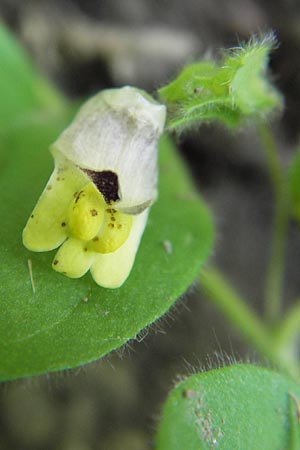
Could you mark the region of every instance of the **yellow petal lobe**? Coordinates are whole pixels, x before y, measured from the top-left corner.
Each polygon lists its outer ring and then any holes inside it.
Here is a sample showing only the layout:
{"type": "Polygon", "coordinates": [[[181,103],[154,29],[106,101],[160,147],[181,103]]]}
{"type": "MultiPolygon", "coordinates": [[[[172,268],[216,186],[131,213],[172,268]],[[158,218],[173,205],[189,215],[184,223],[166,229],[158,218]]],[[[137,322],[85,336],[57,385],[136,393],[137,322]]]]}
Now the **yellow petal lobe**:
{"type": "Polygon", "coordinates": [[[138,215],[132,216],[132,228],[129,237],[119,249],[113,253],[101,254],[97,254],[91,266],[91,271],[93,278],[97,284],[105,288],[114,289],[120,287],[125,281],[129,275],[133,265],[135,257],[147,220],[149,210],[147,210],[138,215]]]}
{"type": "Polygon", "coordinates": [[[47,251],[58,247],[67,237],[68,208],[75,192],[80,190],[86,183],[86,178],[78,168],[64,158],[57,156],[55,169],[52,174],[27,223],[23,232],[23,243],[29,250],[36,251],[47,251]]]}
{"type": "Polygon", "coordinates": [[[72,236],[80,240],[87,241],[93,239],[98,232],[102,224],[104,216],[105,202],[102,196],[95,187],[93,183],[88,183],[85,187],[78,192],[71,203],[69,210],[68,225],[69,223],[69,230],[72,236]]]}
{"type": "Polygon", "coordinates": [[[87,247],[85,242],[74,238],[70,238],[64,242],[64,243],[57,252],[52,264],[52,268],[56,271],[61,273],[71,278],[78,278],[84,275],[89,269],[94,259],[94,253],[89,251],[87,247]]]}
{"type": "Polygon", "coordinates": [[[122,246],[127,239],[129,235],[132,225],[132,216],[115,210],[114,208],[109,206],[110,207],[106,207],[104,214],[104,219],[103,224],[97,236],[95,236],[90,244],[89,248],[94,251],[98,253],[109,253],[114,252],[122,246]]]}

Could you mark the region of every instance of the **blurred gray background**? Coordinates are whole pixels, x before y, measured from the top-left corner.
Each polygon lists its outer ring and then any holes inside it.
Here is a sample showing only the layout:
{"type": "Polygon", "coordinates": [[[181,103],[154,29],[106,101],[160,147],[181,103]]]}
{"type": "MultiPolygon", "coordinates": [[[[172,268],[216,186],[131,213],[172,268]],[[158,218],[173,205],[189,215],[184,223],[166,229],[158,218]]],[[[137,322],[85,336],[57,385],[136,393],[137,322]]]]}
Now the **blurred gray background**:
{"type": "MultiPolygon", "coordinates": [[[[300,3],[296,0],[183,0],[69,0],[44,1],[0,0],[0,12],[2,19],[22,42],[40,70],[71,98],[85,97],[103,88],[131,84],[152,91],[172,78],[185,63],[209,55],[218,57],[220,48],[234,46],[254,34],[274,30],[280,43],[270,62],[274,82],[285,96],[286,104],[282,116],[275,119],[273,125],[283,164],[288,164],[299,141],[300,85],[300,3]]],[[[144,332],[139,339],[103,360],[76,370],[8,383],[0,386],[0,450],[148,450],[153,448],[153,437],[161,406],[170,388],[182,375],[205,368],[214,367],[232,360],[255,361],[259,359],[201,293],[196,284],[160,322],[144,332]]],[[[210,261],[222,269],[257,311],[262,312],[263,285],[269,246],[272,211],[272,197],[264,161],[254,129],[239,130],[234,136],[219,126],[206,125],[180,138],[178,144],[199,189],[213,212],[217,228],[216,246],[210,261]]],[[[287,265],[284,295],[287,303],[300,292],[300,233],[296,225],[291,222],[287,254],[287,265]]]]}

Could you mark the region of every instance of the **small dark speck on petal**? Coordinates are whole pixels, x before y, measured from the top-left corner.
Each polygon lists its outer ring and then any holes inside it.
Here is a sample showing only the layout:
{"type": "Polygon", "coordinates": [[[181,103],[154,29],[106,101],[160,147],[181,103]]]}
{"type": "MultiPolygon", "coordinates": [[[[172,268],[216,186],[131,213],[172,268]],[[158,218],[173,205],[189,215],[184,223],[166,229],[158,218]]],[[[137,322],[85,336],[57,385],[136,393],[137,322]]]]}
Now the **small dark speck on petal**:
{"type": "Polygon", "coordinates": [[[53,265],[57,265],[59,261],[58,260],[54,260],[53,265]]]}

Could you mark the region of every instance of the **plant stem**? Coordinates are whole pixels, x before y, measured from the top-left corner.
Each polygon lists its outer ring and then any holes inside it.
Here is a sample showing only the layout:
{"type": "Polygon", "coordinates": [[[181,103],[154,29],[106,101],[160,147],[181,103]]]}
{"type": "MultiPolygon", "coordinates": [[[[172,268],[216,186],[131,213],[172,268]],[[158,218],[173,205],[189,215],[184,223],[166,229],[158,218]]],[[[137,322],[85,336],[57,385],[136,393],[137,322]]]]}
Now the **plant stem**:
{"type": "Polygon", "coordinates": [[[204,269],[199,276],[201,286],[208,297],[217,307],[248,342],[263,355],[267,357],[271,363],[280,368],[294,377],[298,377],[299,373],[298,368],[293,361],[286,361],[276,352],[272,341],[272,337],[264,325],[252,310],[248,307],[246,302],[238,295],[220,273],[215,269],[204,269]]]}
{"type": "Polygon", "coordinates": [[[280,160],[276,144],[272,134],[267,125],[263,124],[258,127],[258,132],[262,146],[265,156],[268,170],[274,194],[277,198],[281,190],[282,180],[282,169],[280,160]]]}
{"type": "Polygon", "coordinates": [[[265,290],[265,312],[268,322],[273,325],[277,322],[280,316],[283,285],[285,246],[287,234],[288,224],[289,204],[287,188],[287,182],[281,166],[277,148],[272,135],[267,126],[263,125],[259,128],[259,133],[262,145],[265,155],[268,169],[274,193],[274,215],[272,229],[272,238],[269,265],[267,270],[265,290]]]}
{"type": "Polygon", "coordinates": [[[277,345],[284,348],[286,347],[291,348],[294,344],[295,339],[300,335],[300,300],[298,299],[288,311],[285,315],[278,328],[275,332],[274,337],[277,345]]]}
{"type": "Polygon", "coordinates": [[[300,324],[300,305],[299,300],[289,309],[285,316],[276,330],[274,330],[273,338],[273,345],[276,351],[282,360],[285,360],[286,362],[298,360],[299,350],[300,324]]]}
{"type": "Polygon", "coordinates": [[[280,198],[277,199],[275,206],[272,235],[271,253],[266,280],[265,293],[265,297],[266,317],[270,324],[276,324],[281,314],[281,303],[283,287],[284,269],[284,259],[288,220],[288,213],[287,211],[285,193],[283,193],[280,198]]]}

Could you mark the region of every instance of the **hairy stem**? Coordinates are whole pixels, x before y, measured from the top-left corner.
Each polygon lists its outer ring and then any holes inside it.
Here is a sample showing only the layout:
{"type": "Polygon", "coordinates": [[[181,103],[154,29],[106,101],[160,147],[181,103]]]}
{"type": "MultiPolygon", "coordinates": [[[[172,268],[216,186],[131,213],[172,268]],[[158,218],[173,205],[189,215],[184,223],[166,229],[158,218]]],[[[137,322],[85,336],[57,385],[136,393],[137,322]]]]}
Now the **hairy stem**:
{"type": "Polygon", "coordinates": [[[288,373],[294,377],[298,377],[299,373],[297,365],[292,361],[287,361],[278,354],[274,348],[272,337],[263,323],[252,310],[248,307],[246,302],[238,295],[224,278],[216,269],[204,269],[200,275],[200,283],[203,290],[207,296],[218,309],[230,322],[239,332],[247,342],[262,354],[268,358],[270,362],[285,372],[288,373]]]}
{"type": "MultiPolygon", "coordinates": [[[[293,305],[288,311],[283,318],[281,322],[276,330],[274,335],[275,343],[283,352],[288,353],[294,351],[296,346],[298,347],[298,342],[300,334],[300,301],[298,298],[293,305]]],[[[298,356],[294,354],[295,358],[298,356]]]]}
{"type": "Polygon", "coordinates": [[[283,285],[284,269],[284,262],[285,250],[288,226],[289,204],[289,198],[287,190],[287,182],[281,166],[277,148],[272,135],[267,126],[262,125],[259,129],[259,133],[263,150],[265,154],[268,170],[274,193],[274,215],[272,229],[272,237],[269,264],[267,271],[265,289],[265,312],[268,322],[273,325],[278,321],[281,311],[281,306],[283,285]]]}

